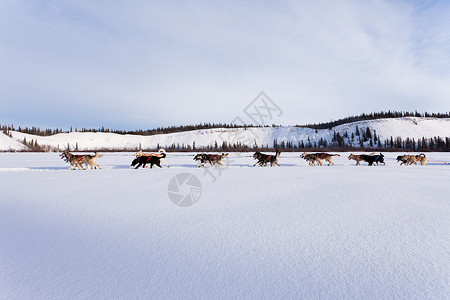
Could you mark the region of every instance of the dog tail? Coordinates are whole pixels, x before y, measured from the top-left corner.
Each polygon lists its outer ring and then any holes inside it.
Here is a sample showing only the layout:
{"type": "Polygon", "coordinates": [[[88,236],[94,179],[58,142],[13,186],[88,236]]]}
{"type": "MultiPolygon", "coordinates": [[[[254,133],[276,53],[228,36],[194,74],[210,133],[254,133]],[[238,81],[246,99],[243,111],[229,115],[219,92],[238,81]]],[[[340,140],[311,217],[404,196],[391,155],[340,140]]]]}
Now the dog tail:
{"type": "Polygon", "coordinates": [[[98,153],[97,152],[93,152],[96,154],[92,157],[97,158],[99,158],[104,156],[104,154],[98,155],[98,153]]]}
{"type": "Polygon", "coordinates": [[[277,149],[276,150],[276,157],[280,157],[281,152],[277,149]]]}

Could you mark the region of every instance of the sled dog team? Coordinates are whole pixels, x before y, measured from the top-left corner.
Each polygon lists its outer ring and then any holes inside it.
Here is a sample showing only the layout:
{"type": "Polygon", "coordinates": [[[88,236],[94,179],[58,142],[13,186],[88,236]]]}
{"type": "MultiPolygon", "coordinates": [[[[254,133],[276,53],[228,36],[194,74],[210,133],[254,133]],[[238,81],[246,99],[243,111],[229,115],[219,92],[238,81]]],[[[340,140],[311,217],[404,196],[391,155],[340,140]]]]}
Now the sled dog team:
{"type": "MultiPolygon", "coordinates": [[[[140,167],[146,168],[149,164],[151,169],[155,165],[161,168],[161,163],[164,163],[169,168],[168,164],[163,160],[168,155],[164,149],[160,149],[157,153],[145,153],[141,150],[134,155],[135,158],[130,165],[136,169],[140,167]]],[[[59,156],[67,162],[70,163],[69,170],[76,167],[79,169],[87,169],[88,166],[95,169],[101,167],[96,163],[96,159],[104,155],[99,155],[95,151],[93,155],[75,155],[66,150],[59,156]]],[[[223,166],[223,159],[228,156],[228,153],[214,154],[199,153],[194,156],[193,160],[200,162],[199,167],[205,166],[206,163],[213,167],[218,166],[223,166]]],[[[361,162],[366,162],[370,166],[377,165],[381,163],[385,165],[383,153],[378,154],[372,153],[370,154],[350,154],[347,159],[356,161],[356,166],[361,165],[361,162]]],[[[328,161],[328,165],[334,165],[331,158],[340,154],[319,153],[304,153],[299,156],[306,160],[310,166],[318,165],[323,166],[322,160],[328,161]]],[[[252,157],[257,161],[253,166],[258,165],[262,167],[270,164],[271,168],[276,165],[279,166],[278,159],[281,153],[277,148],[274,156],[256,151],[252,157]]],[[[426,165],[427,159],[423,152],[418,155],[402,155],[397,157],[397,161],[402,165],[410,165],[419,163],[422,165],[426,165]]]]}

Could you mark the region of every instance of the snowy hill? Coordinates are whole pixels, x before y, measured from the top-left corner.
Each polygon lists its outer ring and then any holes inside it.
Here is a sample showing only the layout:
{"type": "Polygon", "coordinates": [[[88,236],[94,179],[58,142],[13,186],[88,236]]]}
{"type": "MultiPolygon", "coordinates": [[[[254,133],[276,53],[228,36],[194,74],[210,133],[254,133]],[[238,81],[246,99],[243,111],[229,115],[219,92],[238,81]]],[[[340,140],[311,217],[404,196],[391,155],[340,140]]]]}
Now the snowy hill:
{"type": "MultiPolygon", "coordinates": [[[[109,149],[113,150],[166,147],[173,146],[177,147],[192,146],[199,148],[207,146],[214,146],[216,142],[220,148],[225,141],[229,146],[238,143],[251,147],[256,144],[260,147],[272,147],[275,141],[279,144],[283,142],[297,145],[310,143],[314,145],[334,145],[337,133],[345,144],[356,146],[361,145],[360,141],[368,128],[372,136],[377,135],[382,143],[390,138],[415,139],[438,137],[450,137],[450,118],[403,117],[405,118],[397,118],[362,121],[340,125],[329,129],[315,129],[292,126],[230,129],[226,128],[207,129],[149,136],[135,135],[122,135],[111,133],[84,133],[78,132],[62,133],[51,136],[38,136],[12,131],[13,140],[4,134],[0,140],[0,150],[23,150],[23,145],[16,141],[36,141],[41,146],[45,146],[52,149],[65,149],[69,144],[72,149],[76,147],[81,150],[109,149]]],[[[370,141],[366,140],[362,144],[369,146],[370,141]]]]}
{"type": "Polygon", "coordinates": [[[12,138],[11,138],[3,133],[0,132],[0,151],[18,151],[27,150],[27,147],[21,143],[12,138]]]}

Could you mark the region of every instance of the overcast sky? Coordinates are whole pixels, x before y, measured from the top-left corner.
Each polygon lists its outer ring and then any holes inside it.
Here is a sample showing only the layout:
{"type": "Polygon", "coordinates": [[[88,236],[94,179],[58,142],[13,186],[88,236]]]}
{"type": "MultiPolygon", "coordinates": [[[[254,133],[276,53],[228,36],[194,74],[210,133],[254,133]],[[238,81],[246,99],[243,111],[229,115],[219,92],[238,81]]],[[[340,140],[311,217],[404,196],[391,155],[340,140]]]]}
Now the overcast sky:
{"type": "Polygon", "coordinates": [[[229,122],[238,116],[244,116],[243,109],[263,90],[284,112],[273,123],[288,125],[330,121],[351,115],[386,110],[444,112],[450,110],[450,1],[399,1],[319,0],[301,1],[205,1],[25,0],[1,0],[0,5],[0,124],[12,123],[18,126],[63,127],[105,127],[119,129],[132,129],[205,122],[229,122]]]}

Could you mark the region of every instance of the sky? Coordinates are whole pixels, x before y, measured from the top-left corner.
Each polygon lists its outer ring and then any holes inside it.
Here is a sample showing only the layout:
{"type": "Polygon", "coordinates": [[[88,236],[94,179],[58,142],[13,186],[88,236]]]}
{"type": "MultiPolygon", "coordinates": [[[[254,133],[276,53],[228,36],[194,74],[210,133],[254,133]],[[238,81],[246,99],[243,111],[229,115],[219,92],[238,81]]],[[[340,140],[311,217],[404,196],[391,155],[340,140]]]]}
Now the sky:
{"type": "Polygon", "coordinates": [[[390,110],[441,112],[450,111],[450,1],[378,0],[349,0],[245,1],[183,0],[177,1],[53,0],[1,0],[0,8],[0,123],[47,128],[95,128],[100,127],[129,130],[208,122],[229,123],[238,117],[249,123],[243,110],[263,91],[282,111],[270,121],[276,124],[289,125],[325,122],[353,115],[390,110]]]}

